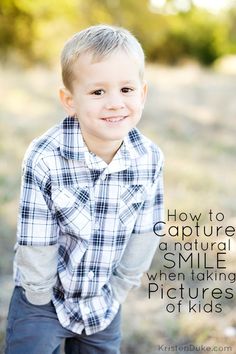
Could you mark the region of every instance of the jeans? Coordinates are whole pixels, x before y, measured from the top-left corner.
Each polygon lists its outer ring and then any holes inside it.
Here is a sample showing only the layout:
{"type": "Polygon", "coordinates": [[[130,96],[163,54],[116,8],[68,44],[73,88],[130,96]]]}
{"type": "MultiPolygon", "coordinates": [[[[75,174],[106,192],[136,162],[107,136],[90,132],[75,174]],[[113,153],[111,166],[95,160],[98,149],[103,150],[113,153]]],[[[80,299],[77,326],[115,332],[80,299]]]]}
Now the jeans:
{"type": "Polygon", "coordinates": [[[121,311],[119,311],[111,323],[106,329],[91,335],[86,335],[84,331],[80,334],[76,334],[61,326],[56,313],[53,303],[51,302],[45,305],[34,305],[28,302],[21,287],[15,287],[12,297],[9,309],[6,337],[6,349],[5,354],[60,354],[61,343],[65,338],[65,354],[120,354],[119,350],[121,338],[120,329],[121,311]]]}

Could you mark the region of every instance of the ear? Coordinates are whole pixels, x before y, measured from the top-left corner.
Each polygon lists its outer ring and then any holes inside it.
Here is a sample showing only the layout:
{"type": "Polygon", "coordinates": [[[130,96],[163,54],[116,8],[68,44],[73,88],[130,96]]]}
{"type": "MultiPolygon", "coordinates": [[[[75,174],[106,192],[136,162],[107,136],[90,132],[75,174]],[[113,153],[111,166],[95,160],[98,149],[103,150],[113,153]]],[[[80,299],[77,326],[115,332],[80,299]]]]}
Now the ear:
{"type": "Polygon", "coordinates": [[[74,116],[76,113],[74,102],[73,95],[67,88],[63,87],[59,89],[59,95],[61,103],[65,110],[69,116],[74,116]]]}
{"type": "Polygon", "coordinates": [[[143,81],[142,85],[141,98],[143,107],[144,105],[145,104],[148,90],[148,86],[146,81],[143,81]]]}

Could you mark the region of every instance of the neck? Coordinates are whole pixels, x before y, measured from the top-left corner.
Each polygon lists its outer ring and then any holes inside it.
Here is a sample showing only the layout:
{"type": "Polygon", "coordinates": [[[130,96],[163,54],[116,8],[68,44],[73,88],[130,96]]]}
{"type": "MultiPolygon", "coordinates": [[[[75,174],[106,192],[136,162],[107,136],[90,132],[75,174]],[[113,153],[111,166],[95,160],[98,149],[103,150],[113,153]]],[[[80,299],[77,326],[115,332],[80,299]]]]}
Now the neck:
{"type": "Polygon", "coordinates": [[[118,140],[106,142],[100,140],[93,137],[93,140],[88,138],[88,137],[83,135],[84,140],[87,147],[89,151],[95,154],[101,158],[108,164],[111,162],[116,153],[120,147],[122,143],[122,140],[118,140]]]}

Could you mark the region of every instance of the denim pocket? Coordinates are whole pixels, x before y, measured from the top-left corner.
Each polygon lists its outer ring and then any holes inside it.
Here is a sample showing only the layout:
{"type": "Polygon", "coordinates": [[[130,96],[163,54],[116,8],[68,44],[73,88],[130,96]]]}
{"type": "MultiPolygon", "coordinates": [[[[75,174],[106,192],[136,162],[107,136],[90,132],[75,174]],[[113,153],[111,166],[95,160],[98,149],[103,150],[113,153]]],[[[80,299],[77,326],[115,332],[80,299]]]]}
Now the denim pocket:
{"type": "Polygon", "coordinates": [[[11,337],[13,333],[13,328],[15,320],[16,320],[19,309],[19,305],[18,305],[20,294],[20,287],[18,286],[16,286],[13,291],[13,292],[9,306],[9,309],[7,318],[6,337],[6,344],[7,344],[11,337]]]}

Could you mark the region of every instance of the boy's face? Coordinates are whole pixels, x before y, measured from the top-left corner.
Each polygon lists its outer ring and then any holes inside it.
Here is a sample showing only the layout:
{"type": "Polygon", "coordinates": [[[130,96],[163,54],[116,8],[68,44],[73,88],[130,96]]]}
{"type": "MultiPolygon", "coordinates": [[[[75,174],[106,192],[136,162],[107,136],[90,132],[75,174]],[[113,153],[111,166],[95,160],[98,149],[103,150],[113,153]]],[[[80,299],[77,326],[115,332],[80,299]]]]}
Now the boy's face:
{"type": "Polygon", "coordinates": [[[140,66],[134,57],[120,50],[101,60],[95,62],[91,53],[83,53],[76,62],[73,69],[75,78],[73,82],[73,91],[71,92],[66,89],[62,89],[60,93],[62,103],[66,109],[68,114],[72,116],[76,114],[78,118],[83,136],[88,146],[94,143],[101,144],[117,143],[117,147],[121,143],[123,139],[132,128],[136,126],[140,119],[146,96],[147,88],[146,84],[140,80],[140,66]]]}

